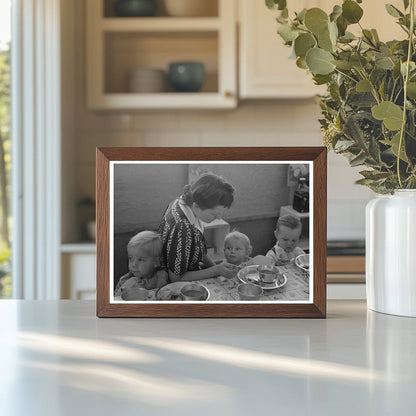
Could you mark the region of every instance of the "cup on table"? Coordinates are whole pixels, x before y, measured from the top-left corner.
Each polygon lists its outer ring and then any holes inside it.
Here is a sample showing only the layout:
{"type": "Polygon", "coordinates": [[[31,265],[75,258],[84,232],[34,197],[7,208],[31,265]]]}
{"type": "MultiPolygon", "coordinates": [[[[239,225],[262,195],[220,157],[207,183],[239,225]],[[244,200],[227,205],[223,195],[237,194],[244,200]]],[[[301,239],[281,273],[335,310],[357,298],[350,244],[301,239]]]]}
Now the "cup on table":
{"type": "Polygon", "coordinates": [[[263,289],[259,286],[255,284],[251,283],[243,283],[238,286],[237,290],[240,298],[240,300],[253,300],[251,301],[259,300],[260,298],[263,293],[263,289]]]}
{"type": "Polygon", "coordinates": [[[184,300],[195,301],[205,300],[207,296],[207,292],[205,288],[202,286],[198,284],[194,283],[190,283],[186,285],[180,290],[181,295],[184,300]]]}

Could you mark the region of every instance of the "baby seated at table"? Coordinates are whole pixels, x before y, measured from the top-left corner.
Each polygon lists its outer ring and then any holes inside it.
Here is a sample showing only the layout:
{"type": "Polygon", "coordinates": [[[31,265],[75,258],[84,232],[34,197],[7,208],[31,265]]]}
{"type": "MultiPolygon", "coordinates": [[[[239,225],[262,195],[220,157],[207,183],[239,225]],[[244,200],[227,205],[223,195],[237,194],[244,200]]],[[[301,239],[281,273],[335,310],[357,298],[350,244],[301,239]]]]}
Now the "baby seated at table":
{"type": "Polygon", "coordinates": [[[285,215],[278,218],[276,229],[274,233],[277,241],[275,246],[267,252],[266,257],[272,260],[275,265],[283,265],[292,261],[298,256],[305,253],[301,248],[297,246],[302,230],[302,224],[298,217],[291,215],[285,215]]]}
{"type": "Polygon", "coordinates": [[[252,251],[252,247],[248,236],[236,230],[234,230],[227,234],[224,240],[224,253],[226,261],[231,264],[238,266],[242,263],[247,262],[252,251]]]}
{"type": "Polygon", "coordinates": [[[224,242],[224,252],[225,258],[228,263],[232,264],[241,268],[250,265],[269,265],[273,264],[271,260],[265,256],[259,255],[252,258],[249,256],[252,252],[252,246],[249,238],[247,235],[236,230],[234,230],[226,235],[224,242]]]}
{"type": "Polygon", "coordinates": [[[152,231],[142,231],[132,237],[128,243],[127,247],[129,272],[120,278],[114,292],[114,297],[120,297],[124,300],[140,300],[142,295],[139,289],[144,288],[148,290],[159,288],[168,283],[168,272],[160,267],[161,262],[162,242],[160,235],[152,231]]]}

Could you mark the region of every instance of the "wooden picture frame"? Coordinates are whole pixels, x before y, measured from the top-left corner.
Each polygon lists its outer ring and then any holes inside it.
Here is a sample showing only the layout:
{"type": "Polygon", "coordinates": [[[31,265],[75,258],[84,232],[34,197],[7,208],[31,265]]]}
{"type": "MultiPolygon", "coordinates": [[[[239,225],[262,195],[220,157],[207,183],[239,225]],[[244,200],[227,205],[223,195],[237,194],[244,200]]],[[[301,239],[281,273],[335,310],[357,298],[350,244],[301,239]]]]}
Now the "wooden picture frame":
{"type": "Polygon", "coordinates": [[[323,147],[249,147],[163,148],[137,147],[133,148],[97,148],[96,184],[97,218],[97,317],[108,317],[285,318],[326,318],[326,274],[327,150],[323,147]],[[253,282],[263,288],[263,295],[258,301],[244,300],[236,297],[238,285],[259,276],[241,273],[241,267],[237,277],[226,279],[219,277],[199,281],[211,296],[205,301],[182,301],[178,297],[166,298],[172,291],[166,289],[182,285],[163,286],[160,290],[149,291],[146,300],[124,300],[115,294],[114,289],[122,273],[127,270],[128,277],[127,243],[132,234],[144,229],[157,230],[158,218],[162,218],[173,196],[180,197],[183,186],[207,171],[216,173],[233,185],[235,190],[233,203],[217,227],[217,223],[211,227],[212,235],[205,228],[204,233],[208,254],[222,255],[221,247],[224,230],[218,231],[224,224],[243,232],[250,229],[250,237],[259,251],[255,259],[262,258],[266,251],[276,243],[274,231],[277,217],[284,215],[287,209],[292,209],[289,214],[303,222],[302,235],[296,245],[306,244],[305,251],[309,253],[310,271],[300,270],[298,257],[283,265],[282,271],[284,279],[274,283],[272,288],[259,281],[253,282]],[[302,216],[287,202],[299,200],[299,195],[303,195],[310,210],[302,216]],[[224,294],[218,285],[225,285],[224,294]],[[275,239],[271,244],[270,235],[275,239]]]}

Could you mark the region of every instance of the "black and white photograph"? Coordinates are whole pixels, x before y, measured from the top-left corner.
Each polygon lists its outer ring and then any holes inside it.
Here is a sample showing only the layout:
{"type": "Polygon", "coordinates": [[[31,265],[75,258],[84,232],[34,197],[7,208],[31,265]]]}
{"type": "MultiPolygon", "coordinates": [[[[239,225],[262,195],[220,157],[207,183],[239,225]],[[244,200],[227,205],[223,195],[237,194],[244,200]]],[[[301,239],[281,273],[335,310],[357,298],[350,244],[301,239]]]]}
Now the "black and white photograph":
{"type": "Polygon", "coordinates": [[[313,228],[313,180],[313,162],[295,161],[206,161],[110,161],[110,288],[109,303],[201,303],[205,302],[218,303],[313,303],[313,228]]]}

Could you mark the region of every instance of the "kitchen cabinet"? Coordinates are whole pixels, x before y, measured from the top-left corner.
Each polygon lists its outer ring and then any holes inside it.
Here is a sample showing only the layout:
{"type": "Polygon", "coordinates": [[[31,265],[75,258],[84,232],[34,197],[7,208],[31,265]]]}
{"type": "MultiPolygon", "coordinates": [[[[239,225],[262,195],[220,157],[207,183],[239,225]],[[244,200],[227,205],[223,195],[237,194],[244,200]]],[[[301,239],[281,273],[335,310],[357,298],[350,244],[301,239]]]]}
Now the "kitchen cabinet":
{"type": "MultiPolygon", "coordinates": [[[[292,50],[283,44],[282,40],[277,34],[277,24],[275,20],[278,12],[267,9],[263,1],[239,0],[239,94],[242,99],[256,98],[269,99],[283,99],[312,97],[323,92],[322,88],[314,85],[311,75],[296,66],[295,61],[289,58],[292,50]]],[[[323,1],[315,0],[298,0],[296,4],[296,10],[300,10],[305,7],[321,7],[326,9],[324,3],[328,3],[328,0],[323,1]]]]}
{"type": "Polygon", "coordinates": [[[163,14],[152,17],[115,17],[110,2],[103,0],[88,0],[86,4],[87,66],[87,101],[89,109],[123,109],[194,108],[233,108],[237,105],[236,30],[236,6],[234,1],[226,0],[208,0],[218,2],[217,16],[197,17],[171,17],[163,14]],[[199,92],[178,93],[168,88],[162,92],[146,93],[128,92],[127,79],[130,71],[142,68],[168,70],[169,63],[178,61],[198,61],[204,63],[206,75],[204,84],[199,92]]]}
{"type": "MultiPolygon", "coordinates": [[[[290,59],[291,49],[283,44],[283,41],[277,33],[277,25],[275,18],[278,12],[267,9],[263,1],[239,0],[239,96],[243,99],[283,99],[312,97],[326,92],[325,87],[314,85],[311,75],[297,67],[294,59],[290,59]]],[[[363,27],[377,29],[381,40],[385,41],[394,38],[403,38],[403,34],[398,25],[394,25],[394,19],[386,12],[385,7],[380,5],[378,0],[367,0],[360,5],[364,10],[364,15],[361,22],[363,27]]],[[[299,11],[304,8],[319,7],[329,13],[332,9],[334,4],[342,4],[341,0],[337,2],[331,0],[299,0],[289,5],[289,11],[299,11]]],[[[402,9],[402,0],[392,0],[391,3],[402,9]]],[[[347,29],[353,32],[360,30],[358,25],[352,25],[347,29]]]]}
{"type": "Polygon", "coordinates": [[[61,299],[84,300],[95,300],[96,296],[96,264],[95,243],[78,243],[76,244],[63,244],[61,247],[61,270],[62,268],[61,295],[61,299]]]}

